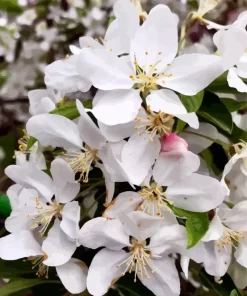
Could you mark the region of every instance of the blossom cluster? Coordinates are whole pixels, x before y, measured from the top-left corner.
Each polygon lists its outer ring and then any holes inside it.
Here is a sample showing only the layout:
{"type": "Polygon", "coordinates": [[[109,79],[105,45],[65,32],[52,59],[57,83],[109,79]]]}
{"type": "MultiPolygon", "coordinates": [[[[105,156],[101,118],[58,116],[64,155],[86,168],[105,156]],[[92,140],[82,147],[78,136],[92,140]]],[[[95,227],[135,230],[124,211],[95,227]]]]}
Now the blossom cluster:
{"type": "MultiPolygon", "coordinates": [[[[72,54],[45,67],[45,81],[47,89],[34,90],[29,92],[31,118],[27,121],[25,134],[19,142],[21,150],[16,152],[16,164],[8,166],[5,171],[6,175],[16,183],[9,188],[7,193],[13,210],[4,225],[10,234],[0,239],[0,257],[5,260],[29,259],[37,269],[37,275],[48,277],[49,267],[55,267],[58,276],[69,293],[80,293],[87,289],[92,296],[102,296],[128,272],[133,274],[134,283],[138,280],[157,296],[180,294],[180,281],[174,258],[179,254],[180,264],[186,278],[189,278],[189,264],[190,259],[202,265],[207,273],[218,280],[226,274],[232,264],[241,271],[246,272],[247,264],[247,143],[241,138],[235,142],[221,133],[217,119],[211,121],[211,114],[188,110],[188,104],[193,100],[202,100],[205,91],[204,102],[210,98],[206,89],[225,72],[230,87],[246,94],[247,36],[247,12],[242,13],[232,25],[221,26],[205,19],[203,15],[215,7],[219,1],[200,1],[199,11],[189,14],[188,22],[198,19],[217,31],[213,37],[216,53],[185,52],[183,29],[178,40],[178,18],[166,5],[158,4],[148,13],[142,9],[139,1],[119,0],[114,5],[114,19],[110,24],[103,40],[96,40],[88,36],[79,38],[80,47],[70,46],[72,54]],[[215,142],[230,152],[229,159],[221,175],[216,176],[207,165],[202,152],[215,142]],[[68,94],[88,91],[93,88],[95,96],[91,101],[69,100],[68,94]],[[90,263],[76,255],[81,248],[98,250],[90,263]]],[[[239,289],[246,286],[246,277],[234,279],[239,289]]]]}

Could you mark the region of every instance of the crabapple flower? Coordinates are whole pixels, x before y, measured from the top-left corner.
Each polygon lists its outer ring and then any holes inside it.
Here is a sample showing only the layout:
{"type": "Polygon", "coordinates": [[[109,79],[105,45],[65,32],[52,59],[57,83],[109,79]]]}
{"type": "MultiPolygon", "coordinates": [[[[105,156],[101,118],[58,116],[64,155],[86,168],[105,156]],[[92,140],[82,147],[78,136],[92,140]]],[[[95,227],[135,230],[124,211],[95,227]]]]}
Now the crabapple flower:
{"type": "MultiPolygon", "coordinates": [[[[37,270],[37,276],[42,277],[48,278],[49,268],[45,263],[47,259],[47,255],[42,249],[42,241],[38,241],[32,231],[23,230],[14,234],[8,235],[0,239],[0,258],[7,260],[15,260],[25,258],[27,257],[27,261],[32,262],[33,268],[37,270]]],[[[86,288],[86,280],[88,269],[84,262],[74,258],[71,258],[64,264],[57,266],[56,269],[58,276],[65,287],[69,292],[75,294],[83,292],[86,288]]]]}
{"type": "Polygon", "coordinates": [[[235,205],[232,209],[222,206],[218,209],[217,209],[214,217],[210,224],[209,230],[208,231],[203,239],[207,253],[207,257],[204,263],[205,268],[208,273],[215,276],[219,277],[223,276],[226,272],[230,264],[232,255],[232,250],[235,250],[234,255],[238,263],[247,268],[246,251],[247,253],[247,224],[246,220],[247,206],[247,202],[243,201],[235,205]]]}
{"type": "MultiPolygon", "coordinates": [[[[238,47],[229,54],[228,50],[222,57],[214,55],[196,54],[182,55],[175,58],[178,46],[177,27],[177,19],[166,5],[158,5],[151,10],[146,20],[141,27],[137,30],[135,36],[131,41],[129,57],[118,57],[105,49],[95,48],[86,48],[81,51],[78,61],[78,70],[80,74],[88,79],[99,90],[93,102],[93,113],[98,120],[104,124],[111,125],[126,123],[134,119],[138,113],[142,101],[140,97],[140,92],[145,93],[152,92],[153,96],[159,97],[148,102],[155,105],[155,111],[166,112],[165,106],[167,101],[172,101],[176,96],[175,92],[165,93],[157,88],[162,87],[168,88],[186,95],[194,95],[211,83],[212,81],[234,65],[244,51],[245,47],[241,42],[238,42],[238,47]],[[168,47],[166,40],[170,40],[168,47]]],[[[232,33],[231,38],[236,38],[232,33]]],[[[239,35],[244,32],[240,31],[239,35]]]]}
{"type": "Polygon", "coordinates": [[[123,217],[123,223],[116,219],[96,218],[84,224],[80,231],[81,242],[84,246],[95,249],[101,246],[105,248],[98,252],[95,256],[89,268],[87,280],[87,288],[90,294],[97,296],[104,295],[114,282],[127,273],[134,273],[134,281],[138,278],[144,285],[156,295],[160,296],[165,294],[170,295],[179,295],[180,291],[180,285],[178,275],[173,260],[166,255],[174,251],[174,247],[182,245],[186,239],[186,235],[184,227],[179,225],[167,226],[161,227],[160,218],[154,218],[144,213],[137,212],[133,212],[123,217]],[[127,246],[128,252],[122,249],[127,246]],[[149,243],[146,238],[150,238],[149,243]]]}

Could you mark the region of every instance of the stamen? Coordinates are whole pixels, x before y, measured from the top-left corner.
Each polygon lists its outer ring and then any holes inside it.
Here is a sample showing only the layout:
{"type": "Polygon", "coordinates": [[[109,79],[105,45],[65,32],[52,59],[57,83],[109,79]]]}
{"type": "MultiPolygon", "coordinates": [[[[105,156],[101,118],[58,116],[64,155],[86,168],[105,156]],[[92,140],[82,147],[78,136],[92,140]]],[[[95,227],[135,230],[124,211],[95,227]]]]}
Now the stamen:
{"type": "Polygon", "coordinates": [[[225,249],[227,252],[227,246],[230,245],[234,248],[236,249],[235,243],[236,244],[237,242],[238,244],[241,239],[245,239],[246,234],[247,236],[247,231],[241,231],[239,232],[231,229],[225,226],[224,225],[224,230],[223,235],[217,242],[218,250],[220,253],[221,249],[225,249]]]}
{"type": "Polygon", "coordinates": [[[37,212],[30,214],[27,215],[27,218],[31,218],[33,222],[32,227],[31,225],[30,230],[33,230],[39,227],[40,228],[39,233],[43,236],[44,236],[51,222],[54,217],[60,217],[63,206],[57,203],[56,200],[48,204],[41,203],[38,197],[36,197],[36,206],[37,212]]]}
{"type": "Polygon", "coordinates": [[[80,173],[79,179],[76,181],[80,182],[81,180],[85,183],[89,182],[88,181],[88,176],[91,169],[93,163],[97,161],[98,157],[97,156],[97,150],[95,149],[85,148],[85,152],[79,151],[81,152],[71,152],[63,153],[63,159],[68,162],[68,163],[73,170],[75,174],[80,173]]]}
{"type": "Polygon", "coordinates": [[[155,271],[152,267],[152,263],[151,256],[148,252],[149,250],[143,245],[145,244],[140,243],[135,240],[132,241],[134,241],[133,245],[130,250],[130,256],[121,263],[117,265],[117,268],[121,267],[122,265],[126,265],[126,267],[122,274],[123,275],[125,275],[127,271],[129,273],[133,272],[135,273],[134,278],[134,282],[136,282],[137,278],[137,274],[139,275],[141,279],[148,278],[146,279],[151,279],[150,272],[154,275],[155,271]]]}
{"type": "Polygon", "coordinates": [[[32,269],[36,269],[38,266],[38,270],[36,274],[39,278],[40,277],[48,279],[49,267],[49,266],[44,265],[43,262],[44,261],[49,257],[44,253],[44,255],[38,256],[34,256],[28,257],[27,261],[31,261],[33,266],[32,269]]]}
{"type": "Polygon", "coordinates": [[[171,132],[174,122],[173,115],[167,114],[163,112],[159,112],[157,113],[152,111],[148,105],[147,109],[147,113],[145,114],[145,118],[140,117],[136,117],[135,119],[139,124],[135,126],[135,129],[141,129],[145,128],[145,130],[144,131],[139,133],[139,135],[141,135],[145,133],[149,134],[150,138],[150,141],[153,141],[154,136],[157,134],[162,137],[165,133],[166,135],[171,132]]]}

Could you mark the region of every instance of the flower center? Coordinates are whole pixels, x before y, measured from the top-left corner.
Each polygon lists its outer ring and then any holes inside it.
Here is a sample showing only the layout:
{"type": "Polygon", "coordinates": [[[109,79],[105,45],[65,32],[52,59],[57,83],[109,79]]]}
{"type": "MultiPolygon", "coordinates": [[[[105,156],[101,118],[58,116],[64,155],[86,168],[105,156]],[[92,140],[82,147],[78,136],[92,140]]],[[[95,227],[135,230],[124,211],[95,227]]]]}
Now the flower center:
{"type": "Polygon", "coordinates": [[[29,138],[25,129],[23,129],[23,135],[24,133],[23,137],[18,140],[19,147],[19,151],[23,153],[27,152],[27,146],[29,138]]]}
{"type": "Polygon", "coordinates": [[[43,262],[45,260],[49,257],[44,253],[44,255],[37,256],[33,256],[29,257],[28,258],[27,260],[32,262],[33,267],[31,268],[34,269],[38,267],[38,269],[36,275],[39,277],[46,277],[44,278],[48,279],[49,266],[44,265],[43,262]]]}
{"type": "Polygon", "coordinates": [[[98,152],[96,149],[92,149],[88,147],[84,149],[84,152],[80,151],[81,152],[71,152],[63,153],[63,159],[68,162],[68,163],[74,172],[76,175],[76,173],[80,173],[79,179],[76,181],[80,182],[81,180],[85,183],[89,182],[88,181],[88,176],[92,166],[92,164],[98,160],[97,153],[98,152]]]}
{"type": "Polygon", "coordinates": [[[152,262],[150,253],[148,249],[145,245],[144,243],[140,243],[136,240],[132,238],[132,246],[130,249],[130,256],[125,260],[121,263],[117,265],[117,269],[118,268],[123,265],[127,265],[123,273],[122,272],[123,277],[128,271],[130,273],[134,271],[135,273],[134,282],[136,282],[137,275],[137,273],[142,281],[144,278],[151,279],[150,273],[151,274],[155,273],[155,269],[154,271],[152,267],[152,262]]]}
{"type": "Polygon", "coordinates": [[[143,211],[143,212],[153,216],[162,216],[162,214],[161,209],[164,208],[170,212],[171,213],[172,212],[170,208],[169,209],[168,204],[172,205],[174,203],[173,202],[166,199],[166,194],[167,193],[163,192],[162,188],[156,187],[154,188],[144,188],[140,191],[137,193],[142,196],[143,201],[138,208],[138,210],[143,211]]]}
{"type": "Polygon", "coordinates": [[[171,131],[172,127],[174,123],[173,115],[167,114],[163,112],[159,112],[157,113],[152,111],[148,105],[147,110],[146,117],[142,118],[143,117],[136,117],[135,119],[139,124],[134,128],[139,129],[143,129],[144,127],[144,131],[138,133],[141,135],[145,133],[149,134],[150,138],[150,141],[153,141],[154,136],[157,134],[161,136],[161,138],[164,134],[168,135],[171,131]]]}
{"type": "MultiPolygon", "coordinates": [[[[158,80],[162,80],[162,84],[166,83],[165,82],[165,81],[161,79],[166,78],[172,77],[172,74],[167,74],[164,72],[159,72],[157,66],[159,63],[160,65],[161,60],[158,60],[155,64],[145,65],[139,66],[136,60],[134,64],[135,68],[135,75],[131,75],[129,76],[135,83],[136,88],[140,89],[143,92],[147,90],[156,90],[158,87],[158,80]]],[[[162,55],[162,52],[158,52],[158,56],[162,55]]],[[[146,51],[145,53],[147,57],[149,53],[146,51]]]]}
{"type": "Polygon", "coordinates": [[[246,231],[239,232],[231,229],[225,226],[224,225],[224,230],[223,235],[217,243],[219,253],[220,251],[220,250],[224,248],[226,251],[226,247],[229,245],[232,245],[236,249],[235,244],[240,242],[240,240],[245,238],[245,236],[247,233],[246,231]]]}
{"type": "Polygon", "coordinates": [[[30,230],[33,230],[39,227],[42,227],[39,231],[42,237],[43,236],[44,236],[53,218],[54,217],[61,218],[61,212],[63,208],[63,205],[60,205],[55,199],[53,202],[45,204],[41,202],[40,201],[38,197],[35,198],[37,212],[30,214],[27,215],[27,217],[32,219],[33,223],[31,227],[30,226],[30,230]]]}

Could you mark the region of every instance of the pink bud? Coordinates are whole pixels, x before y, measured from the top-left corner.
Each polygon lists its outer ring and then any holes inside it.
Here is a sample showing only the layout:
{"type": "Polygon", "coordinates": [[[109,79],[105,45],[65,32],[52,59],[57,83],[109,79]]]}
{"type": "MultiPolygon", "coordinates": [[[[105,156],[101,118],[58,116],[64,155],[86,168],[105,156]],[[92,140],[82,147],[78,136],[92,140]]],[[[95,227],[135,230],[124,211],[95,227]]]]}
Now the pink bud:
{"type": "Polygon", "coordinates": [[[169,152],[174,151],[179,152],[183,152],[188,150],[188,145],[186,141],[182,138],[173,133],[168,134],[170,135],[164,135],[162,140],[161,151],[162,152],[169,152]]]}

